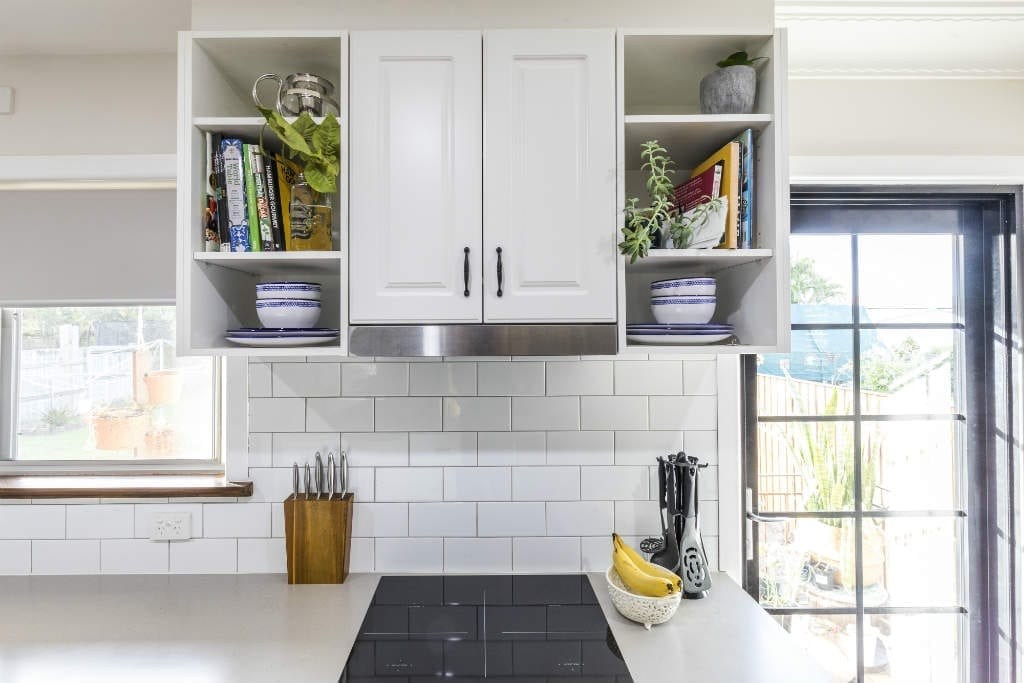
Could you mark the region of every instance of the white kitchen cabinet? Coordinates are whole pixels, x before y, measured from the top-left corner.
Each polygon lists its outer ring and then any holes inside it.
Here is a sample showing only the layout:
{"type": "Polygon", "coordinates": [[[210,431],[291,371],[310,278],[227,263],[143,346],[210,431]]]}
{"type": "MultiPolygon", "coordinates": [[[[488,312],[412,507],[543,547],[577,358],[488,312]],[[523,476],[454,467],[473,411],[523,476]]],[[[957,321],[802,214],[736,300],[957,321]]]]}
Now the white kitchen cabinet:
{"type": "Polygon", "coordinates": [[[476,31],[353,32],[350,45],[351,197],[350,275],[351,279],[350,320],[354,323],[476,322],[482,320],[481,272],[481,34],[476,31]]]}
{"type": "Polygon", "coordinates": [[[613,322],[616,318],[616,166],[615,33],[609,30],[499,30],[484,33],[484,322],[613,322]]]}

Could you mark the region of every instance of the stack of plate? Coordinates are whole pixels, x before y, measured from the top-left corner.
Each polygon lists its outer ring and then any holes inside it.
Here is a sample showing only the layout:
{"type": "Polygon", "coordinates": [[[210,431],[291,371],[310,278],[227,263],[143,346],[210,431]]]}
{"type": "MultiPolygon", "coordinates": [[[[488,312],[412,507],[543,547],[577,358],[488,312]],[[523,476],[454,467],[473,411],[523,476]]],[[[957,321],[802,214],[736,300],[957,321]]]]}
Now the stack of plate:
{"type": "Polygon", "coordinates": [[[734,335],[733,325],[723,323],[683,324],[630,323],[627,326],[627,340],[633,343],[659,345],[702,345],[715,343],[727,340],[734,335]]]}
{"type": "Polygon", "coordinates": [[[327,328],[239,328],[227,331],[226,337],[228,341],[246,346],[269,347],[289,347],[324,343],[337,340],[339,336],[339,330],[327,328]]]}

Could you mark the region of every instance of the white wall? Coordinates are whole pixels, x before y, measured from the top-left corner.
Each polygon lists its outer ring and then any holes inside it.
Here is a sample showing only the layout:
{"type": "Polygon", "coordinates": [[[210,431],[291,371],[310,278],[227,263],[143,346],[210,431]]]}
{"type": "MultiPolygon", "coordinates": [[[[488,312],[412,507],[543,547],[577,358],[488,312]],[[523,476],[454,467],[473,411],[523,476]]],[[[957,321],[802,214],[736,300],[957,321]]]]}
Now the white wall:
{"type": "Polygon", "coordinates": [[[790,150],[792,156],[875,156],[930,155],[999,156],[1024,154],[1024,136],[1020,132],[1021,117],[1024,113],[1024,80],[912,79],[844,79],[840,80],[796,79],[789,82],[790,150]]]}
{"type": "Polygon", "coordinates": [[[175,153],[176,92],[176,57],[172,54],[145,55],[32,56],[0,58],[0,84],[15,87],[14,114],[0,115],[0,155],[147,154],[175,153]]]}

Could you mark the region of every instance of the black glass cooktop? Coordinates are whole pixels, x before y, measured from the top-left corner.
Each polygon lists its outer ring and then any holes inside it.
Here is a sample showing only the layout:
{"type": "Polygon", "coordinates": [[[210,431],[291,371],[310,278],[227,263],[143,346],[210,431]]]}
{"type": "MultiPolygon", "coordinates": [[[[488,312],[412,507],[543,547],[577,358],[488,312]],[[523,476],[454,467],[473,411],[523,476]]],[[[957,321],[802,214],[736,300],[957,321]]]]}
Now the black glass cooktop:
{"type": "Polygon", "coordinates": [[[525,575],[517,576],[472,576],[382,577],[339,683],[424,683],[441,679],[456,681],[500,681],[504,683],[573,682],[580,683],[633,683],[587,577],[578,575],[525,575]]]}

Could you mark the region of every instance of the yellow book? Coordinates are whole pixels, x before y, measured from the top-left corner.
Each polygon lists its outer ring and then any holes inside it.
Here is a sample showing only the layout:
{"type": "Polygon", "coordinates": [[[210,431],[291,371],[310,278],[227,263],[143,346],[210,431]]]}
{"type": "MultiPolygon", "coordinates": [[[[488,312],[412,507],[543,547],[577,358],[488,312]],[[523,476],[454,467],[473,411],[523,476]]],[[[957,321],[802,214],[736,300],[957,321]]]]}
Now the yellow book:
{"type": "Polygon", "coordinates": [[[721,195],[727,196],[727,207],[726,226],[722,241],[717,248],[734,249],[738,248],[739,220],[738,210],[740,145],[739,141],[731,141],[703,162],[692,171],[691,177],[697,176],[720,161],[724,162],[721,183],[721,195]]]}
{"type": "Polygon", "coordinates": [[[297,174],[291,165],[277,158],[277,174],[279,193],[279,199],[281,206],[285,251],[293,251],[290,210],[291,187],[295,181],[297,174]]]}

